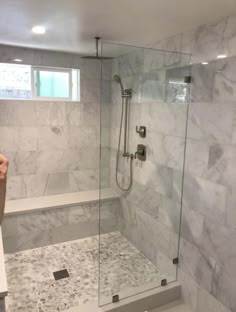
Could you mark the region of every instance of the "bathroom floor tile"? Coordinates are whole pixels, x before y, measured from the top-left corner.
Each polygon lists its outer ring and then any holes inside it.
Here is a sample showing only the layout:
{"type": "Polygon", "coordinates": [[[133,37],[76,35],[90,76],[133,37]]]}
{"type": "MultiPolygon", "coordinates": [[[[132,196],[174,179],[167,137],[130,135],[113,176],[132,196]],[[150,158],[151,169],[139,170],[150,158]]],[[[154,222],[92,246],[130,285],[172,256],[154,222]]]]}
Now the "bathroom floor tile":
{"type": "Polygon", "coordinates": [[[160,284],[162,276],[158,269],[123,236],[118,232],[109,233],[101,235],[100,242],[98,236],[91,237],[54,245],[19,252],[12,254],[7,254],[5,258],[9,291],[9,295],[6,300],[7,304],[8,312],[16,312],[20,311],[29,312],[49,312],[62,311],[75,306],[98,300],[98,285],[99,263],[100,261],[100,296],[111,296],[120,292],[120,290],[130,289],[151,283],[155,283],[160,284]],[[69,277],[57,280],[54,279],[53,272],[63,270],[68,269],[69,277]],[[100,255],[98,253],[100,244],[100,255]]]}

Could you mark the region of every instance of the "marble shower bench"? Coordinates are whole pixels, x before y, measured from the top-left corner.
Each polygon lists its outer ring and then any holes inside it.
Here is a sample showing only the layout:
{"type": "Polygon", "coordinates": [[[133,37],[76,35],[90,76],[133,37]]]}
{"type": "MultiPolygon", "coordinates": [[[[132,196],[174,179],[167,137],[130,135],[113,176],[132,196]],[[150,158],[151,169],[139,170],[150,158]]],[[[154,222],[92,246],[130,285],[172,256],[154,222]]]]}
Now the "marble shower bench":
{"type": "MultiPolygon", "coordinates": [[[[3,241],[5,253],[12,253],[23,250],[46,246],[50,245],[82,238],[97,235],[99,231],[99,190],[87,191],[64,194],[14,200],[8,201],[6,204],[5,217],[2,226],[3,241]]],[[[118,230],[118,225],[120,206],[120,200],[116,193],[111,189],[104,189],[102,192],[100,210],[100,229],[101,233],[106,233],[118,230]]]]}

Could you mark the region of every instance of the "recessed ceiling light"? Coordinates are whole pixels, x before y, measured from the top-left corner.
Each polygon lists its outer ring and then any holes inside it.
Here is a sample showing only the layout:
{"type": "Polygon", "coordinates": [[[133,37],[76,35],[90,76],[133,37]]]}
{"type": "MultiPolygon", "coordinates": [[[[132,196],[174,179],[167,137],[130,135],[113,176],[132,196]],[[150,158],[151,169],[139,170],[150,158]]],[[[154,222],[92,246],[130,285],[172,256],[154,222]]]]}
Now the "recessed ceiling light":
{"type": "Polygon", "coordinates": [[[222,59],[227,57],[227,55],[225,54],[221,54],[217,56],[218,59],[222,59]]]}
{"type": "Polygon", "coordinates": [[[35,26],[32,28],[32,32],[36,34],[45,34],[46,30],[44,26],[35,26]]]}
{"type": "Polygon", "coordinates": [[[22,62],[22,59],[15,58],[13,61],[16,62],[22,62]]]}
{"type": "Polygon", "coordinates": [[[202,65],[205,65],[210,64],[208,62],[204,61],[203,63],[202,61],[202,65]]]}

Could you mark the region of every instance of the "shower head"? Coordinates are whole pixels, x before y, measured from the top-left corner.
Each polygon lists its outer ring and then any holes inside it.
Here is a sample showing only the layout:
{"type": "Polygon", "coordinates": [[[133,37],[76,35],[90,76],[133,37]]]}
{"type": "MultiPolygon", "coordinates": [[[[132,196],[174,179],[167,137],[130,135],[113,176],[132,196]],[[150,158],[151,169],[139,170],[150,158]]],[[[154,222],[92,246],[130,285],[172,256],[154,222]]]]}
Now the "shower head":
{"type": "Polygon", "coordinates": [[[124,91],[124,89],[120,76],[118,75],[114,75],[113,78],[114,81],[120,85],[121,89],[121,93],[125,92],[124,91]]]}

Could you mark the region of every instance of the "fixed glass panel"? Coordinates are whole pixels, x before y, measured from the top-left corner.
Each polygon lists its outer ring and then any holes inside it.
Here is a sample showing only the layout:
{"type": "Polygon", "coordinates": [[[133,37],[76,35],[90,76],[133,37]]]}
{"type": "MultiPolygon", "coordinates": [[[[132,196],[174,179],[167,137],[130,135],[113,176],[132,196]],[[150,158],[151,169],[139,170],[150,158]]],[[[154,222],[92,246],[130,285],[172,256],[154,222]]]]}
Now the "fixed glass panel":
{"type": "Polygon", "coordinates": [[[55,98],[68,98],[68,100],[71,96],[70,85],[71,76],[71,73],[67,71],[52,71],[42,70],[38,69],[40,70],[34,70],[34,75],[35,95],[36,97],[55,98]]]}
{"type": "Polygon", "coordinates": [[[186,135],[186,128],[190,82],[190,55],[105,43],[102,48],[102,55],[107,56],[113,56],[111,60],[102,60],[101,138],[100,189],[100,274],[99,286],[100,305],[102,305],[131,296],[176,280],[181,210],[182,188],[186,135]],[[109,201],[105,200],[109,194],[109,201]]]}

